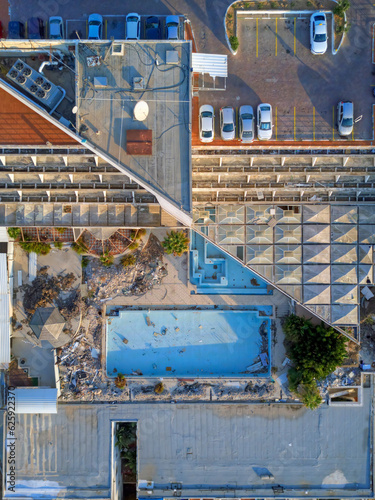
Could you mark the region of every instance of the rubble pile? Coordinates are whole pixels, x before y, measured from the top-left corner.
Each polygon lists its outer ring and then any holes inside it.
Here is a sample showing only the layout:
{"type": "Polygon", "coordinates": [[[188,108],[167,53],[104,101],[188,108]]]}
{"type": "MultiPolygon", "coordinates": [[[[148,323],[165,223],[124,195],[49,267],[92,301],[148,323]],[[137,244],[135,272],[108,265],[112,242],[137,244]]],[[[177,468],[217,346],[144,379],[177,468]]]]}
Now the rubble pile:
{"type": "Polygon", "coordinates": [[[277,388],[275,384],[267,380],[263,381],[251,381],[246,384],[240,382],[232,384],[225,384],[221,383],[213,386],[213,395],[215,399],[220,400],[273,400],[277,398],[276,390],[277,388]]]}
{"type": "Polygon", "coordinates": [[[317,382],[318,387],[324,392],[331,388],[334,388],[346,386],[356,386],[361,385],[361,371],[357,366],[356,368],[350,367],[345,368],[342,367],[338,368],[325,379],[322,381],[317,382]]]}
{"type": "Polygon", "coordinates": [[[104,267],[98,259],[91,258],[85,272],[89,298],[94,302],[108,300],[120,295],[141,295],[145,293],[156,285],[161,283],[162,279],[169,274],[163,264],[163,257],[164,251],[157,237],[151,234],[147,243],[142,250],[135,252],[136,260],[135,265],[123,267],[121,263],[108,267],[104,267]]]}
{"type": "Polygon", "coordinates": [[[80,295],[77,291],[72,291],[70,299],[65,306],[65,301],[60,296],[62,292],[67,292],[72,290],[76,277],[72,272],[65,275],[51,276],[48,275],[49,266],[45,266],[40,269],[36,277],[31,284],[24,284],[21,289],[24,292],[23,305],[25,312],[31,317],[39,307],[45,307],[54,304],[59,308],[60,312],[68,321],[72,316],[71,312],[72,308],[79,308],[80,295]],[[70,317],[65,317],[63,310],[69,308],[65,312],[70,317]]]}

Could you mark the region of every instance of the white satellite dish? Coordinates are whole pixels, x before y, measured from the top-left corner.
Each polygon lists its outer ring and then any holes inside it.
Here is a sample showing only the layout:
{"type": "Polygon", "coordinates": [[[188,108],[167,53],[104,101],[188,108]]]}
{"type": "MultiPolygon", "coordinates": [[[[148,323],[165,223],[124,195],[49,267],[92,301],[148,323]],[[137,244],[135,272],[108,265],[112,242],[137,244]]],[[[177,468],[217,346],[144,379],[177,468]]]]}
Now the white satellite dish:
{"type": "Polygon", "coordinates": [[[134,119],[138,121],[144,121],[147,117],[149,112],[149,108],[148,104],[144,101],[140,101],[135,105],[134,112],[134,119]]]}
{"type": "Polygon", "coordinates": [[[78,106],[75,105],[72,109],[72,113],[75,114],[76,114],[78,110],[78,106]]]}

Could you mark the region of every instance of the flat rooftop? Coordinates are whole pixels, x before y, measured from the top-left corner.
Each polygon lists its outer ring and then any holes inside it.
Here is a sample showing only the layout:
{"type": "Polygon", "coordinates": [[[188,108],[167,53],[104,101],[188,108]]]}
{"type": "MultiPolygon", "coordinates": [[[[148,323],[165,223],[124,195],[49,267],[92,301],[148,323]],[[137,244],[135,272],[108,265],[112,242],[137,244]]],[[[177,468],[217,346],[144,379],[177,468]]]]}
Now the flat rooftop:
{"type": "Polygon", "coordinates": [[[111,477],[110,468],[111,446],[111,422],[122,420],[136,420],[138,424],[138,479],[154,481],[154,489],[151,495],[139,493],[138,497],[147,496],[157,498],[174,496],[171,483],[182,482],[181,497],[274,497],[272,486],[282,485],[286,497],[371,497],[371,455],[370,451],[371,397],[373,388],[364,388],[363,406],[329,407],[325,405],[315,411],[290,406],[235,404],[170,404],[90,405],[60,404],[56,415],[16,415],[16,493],[5,492],[4,497],[41,498],[110,498],[111,477]],[[259,476],[266,468],[275,479],[266,481],[259,476]]]}
{"type": "Polygon", "coordinates": [[[77,125],[80,135],[124,169],[138,181],[149,187],[153,192],[161,195],[179,209],[190,212],[191,204],[190,151],[191,120],[190,97],[190,42],[140,42],[92,43],[78,44],[77,125]],[[136,154],[127,153],[127,141],[130,130],[152,130],[152,154],[136,154]],[[143,121],[134,120],[134,106],[141,100],[146,102],[149,110],[147,118],[143,121]],[[88,66],[91,57],[97,57],[98,65],[88,66]],[[175,63],[168,64],[167,59],[170,55],[175,56],[175,63]],[[134,80],[142,78],[141,82],[134,80]]]}

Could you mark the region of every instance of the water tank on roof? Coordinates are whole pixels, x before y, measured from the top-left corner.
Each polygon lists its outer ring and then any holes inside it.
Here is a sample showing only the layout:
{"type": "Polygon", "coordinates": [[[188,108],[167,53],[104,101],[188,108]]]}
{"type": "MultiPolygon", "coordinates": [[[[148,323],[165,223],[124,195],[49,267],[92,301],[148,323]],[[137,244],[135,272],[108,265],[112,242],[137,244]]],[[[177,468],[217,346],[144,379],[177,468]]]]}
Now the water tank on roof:
{"type": "Polygon", "coordinates": [[[148,104],[144,101],[140,100],[142,101],[137,102],[134,109],[134,119],[138,121],[144,121],[147,117],[149,112],[149,108],[148,104]]]}

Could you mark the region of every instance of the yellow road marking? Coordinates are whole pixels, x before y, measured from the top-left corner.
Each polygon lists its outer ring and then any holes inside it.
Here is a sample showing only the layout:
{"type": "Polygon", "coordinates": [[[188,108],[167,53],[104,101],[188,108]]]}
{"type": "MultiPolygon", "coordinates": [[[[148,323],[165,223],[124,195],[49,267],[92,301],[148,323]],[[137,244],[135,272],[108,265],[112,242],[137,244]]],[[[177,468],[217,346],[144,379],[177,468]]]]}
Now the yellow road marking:
{"type": "Polygon", "coordinates": [[[258,18],[256,18],[256,57],[258,57],[258,18]]]}
{"type": "Polygon", "coordinates": [[[275,135],[277,141],[277,106],[275,109],[275,135]]]}
{"type": "Polygon", "coordinates": [[[294,142],[296,139],[296,109],[294,106],[294,142]]]}
{"type": "Polygon", "coordinates": [[[315,107],[313,107],[313,141],[315,141],[315,107]]]}
{"type": "Polygon", "coordinates": [[[276,16],[276,18],[275,22],[276,20],[275,32],[276,36],[275,37],[275,54],[277,57],[277,22],[278,18],[276,16]]]}
{"type": "Polygon", "coordinates": [[[333,109],[332,114],[332,140],[334,140],[334,111],[335,109],[333,105],[332,111],[333,109]]]}
{"type": "Polygon", "coordinates": [[[294,18],[294,57],[296,54],[296,18],[294,18]]]}

